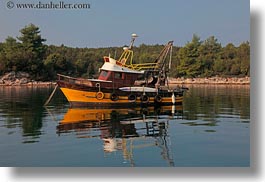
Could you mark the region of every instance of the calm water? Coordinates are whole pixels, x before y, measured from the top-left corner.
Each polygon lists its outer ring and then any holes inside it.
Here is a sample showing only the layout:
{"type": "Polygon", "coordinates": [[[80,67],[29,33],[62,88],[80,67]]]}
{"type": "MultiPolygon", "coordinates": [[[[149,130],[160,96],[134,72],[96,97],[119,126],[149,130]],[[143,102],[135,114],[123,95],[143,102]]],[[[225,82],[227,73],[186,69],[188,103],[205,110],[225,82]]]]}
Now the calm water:
{"type": "Polygon", "coordinates": [[[21,87],[0,87],[0,166],[119,166],[123,167],[134,166],[225,166],[250,166],[250,91],[249,86],[189,86],[190,90],[186,93],[183,105],[174,107],[151,108],[141,108],[110,110],[104,109],[100,110],[92,109],[69,109],[69,105],[59,90],[48,107],[44,109],[43,105],[53,88],[21,87]]]}

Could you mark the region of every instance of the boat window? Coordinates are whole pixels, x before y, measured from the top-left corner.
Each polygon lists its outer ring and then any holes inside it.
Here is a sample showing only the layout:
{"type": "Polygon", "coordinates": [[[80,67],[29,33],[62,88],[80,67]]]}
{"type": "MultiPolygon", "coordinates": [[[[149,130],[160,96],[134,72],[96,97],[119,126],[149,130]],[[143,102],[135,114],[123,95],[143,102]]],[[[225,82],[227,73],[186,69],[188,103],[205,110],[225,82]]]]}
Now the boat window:
{"type": "Polygon", "coordinates": [[[107,77],[108,73],[107,71],[102,70],[100,74],[101,77],[107,77]]]}
{"type": "Polygon", "coordinates": [[[115,73],[114,78],[117,79],[121,79],[122,77],[122,73],[115,73]]]}

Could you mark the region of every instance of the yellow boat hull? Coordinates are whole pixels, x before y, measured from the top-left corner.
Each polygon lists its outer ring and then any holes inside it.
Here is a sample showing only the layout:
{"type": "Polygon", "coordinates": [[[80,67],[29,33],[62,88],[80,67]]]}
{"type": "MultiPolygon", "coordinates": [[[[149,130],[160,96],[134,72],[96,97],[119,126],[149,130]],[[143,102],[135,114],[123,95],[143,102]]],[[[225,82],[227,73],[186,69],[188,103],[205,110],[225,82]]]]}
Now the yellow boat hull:
{"type": "MultiPolygon", "coordinates": [[[[153,113],[158,112],[159,108],[159,113],[172,113],[172,107],[173,107],[175,113],[183,110],[182,105],[178,105],[180,106],[165,106],[160,107],[157,109],[150,107],[143,108],[139,107],[128,109],[129,108],[117,109],[98,109],[78,108],[69,108],[63,119],[60,122],[60,124],[76,123],[81,122],[92,121],[99,121],[97,122],[106,121],[111,121],[111,120],[115,111],[120,117],[125,116],[126,118],[130,118],[130,114],[133,114],[133,118],[138,118],[135,116],[143,116],[143,114],[149,113],[153,113]]],[[[114,115],[115,119],[117,118],[114,115]]]]}
{"type": "MultiPolygon", "coordinates": [[[[113,97],[112,93],[97,92],[91,91],[85,91],[67,88],[60,88],[63,93],[67,99],[71,106],[104,106],[102,107],[107,106],[105,107],[112,106],[122,106],[120,107],[129,106],[134,106],[143,104],[148,105],[154,105],[158,104],[154,96],[149,96],[147,101],[143,101],[140,95],[137,95],[134,100],[129,100],[128,96],[130,93],[127,95],[115,96],[118,97],[114,99],[111,97],[113,97]]],[[[181,96],[175,96],[174,102],[172,102],[172,98],[173,97],[170,96],[166,97],[162,97],[159,103],[159,104],[164,105],[181,104],[182,102],[183,97],[181,96]]]]}

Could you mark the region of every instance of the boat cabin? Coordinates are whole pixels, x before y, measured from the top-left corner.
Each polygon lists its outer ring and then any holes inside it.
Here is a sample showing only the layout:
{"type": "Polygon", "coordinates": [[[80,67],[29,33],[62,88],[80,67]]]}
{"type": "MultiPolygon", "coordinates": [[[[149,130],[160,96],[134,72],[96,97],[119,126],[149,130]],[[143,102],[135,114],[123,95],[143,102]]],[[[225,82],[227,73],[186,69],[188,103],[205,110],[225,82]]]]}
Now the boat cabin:
{"type": "Polygon", "coordinates": [[[106,70],[102,70],[101,69],[100,74],[98,78],[98,82],[100,80],[102,86],[104,86],[116,88],[127,86],[131,86],[134,85],[135,82],[142,74],[131,72],[133,73],[127,72],[122,72],[106,70]]]}

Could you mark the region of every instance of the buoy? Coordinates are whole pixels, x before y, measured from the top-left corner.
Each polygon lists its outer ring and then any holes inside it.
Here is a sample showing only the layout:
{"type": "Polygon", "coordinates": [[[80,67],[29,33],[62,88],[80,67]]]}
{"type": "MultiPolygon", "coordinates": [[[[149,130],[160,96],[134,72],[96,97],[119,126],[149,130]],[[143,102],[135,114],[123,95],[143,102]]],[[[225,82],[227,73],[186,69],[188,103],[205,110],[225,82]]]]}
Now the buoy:
{"type": "Polygon", "coordinates": [[[156,95],[154,99],[155,99],[155,102],[160,103],[162,102],[162,96],[160,95],[156,95]]]}
{"type": "Polygon", "coordinates": [[[146,95],[142,95],[140,98],[141,102],[144,103],[148,103],[149,101],[149,97],[146,95]]]}
{"type": "Polygon", "coordinates": [[[117,94],[116,93],[112,93],[110,97],[111,100],[113,101],[117,101],[119,98],[117,94]]]}
{"type": "Polygon", "coordinates": [[[131,102],[135,102],[137,98],[138,97],[134,94],[130,94],[128,97],[128,100],[131,102]]]}
{"type": "Polygon", "coordinates": [[[96,97],[98,100],[102,100],[104,97],[104,93],[100,91],[96,93],[96,97]]]}
{"type": "Polygon", "coordinates": [[[148,108],[141,108],[141,112],[143,115],[147,115],[148,113],[148,108]]]}
{"type": "Polygon", "coordinates": [[[176,106],[174,105],[172,105],[172,108],[171,113],[174,114],[176,109],[176,106]]]}
{"type": "Polygon", "coordinates": [[[175,104],[176,102],[176,98],[174,94],[174,91],[172,94],[172,104],[175,104]]]}

